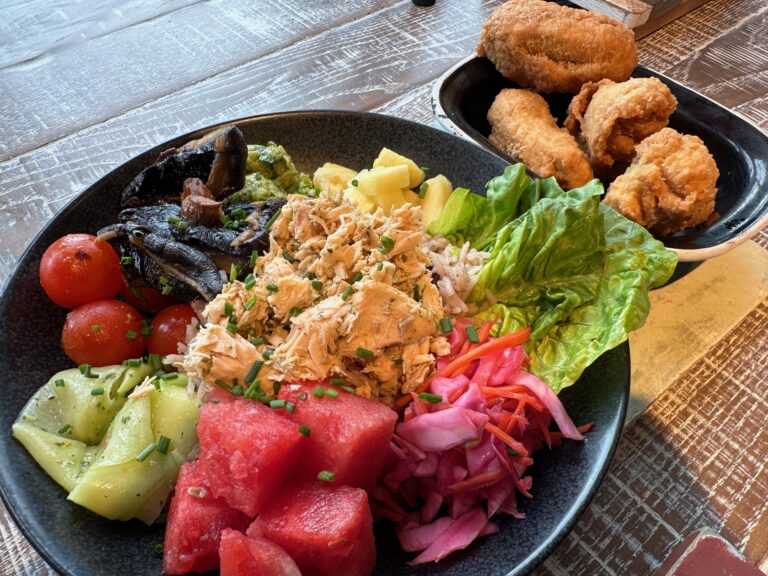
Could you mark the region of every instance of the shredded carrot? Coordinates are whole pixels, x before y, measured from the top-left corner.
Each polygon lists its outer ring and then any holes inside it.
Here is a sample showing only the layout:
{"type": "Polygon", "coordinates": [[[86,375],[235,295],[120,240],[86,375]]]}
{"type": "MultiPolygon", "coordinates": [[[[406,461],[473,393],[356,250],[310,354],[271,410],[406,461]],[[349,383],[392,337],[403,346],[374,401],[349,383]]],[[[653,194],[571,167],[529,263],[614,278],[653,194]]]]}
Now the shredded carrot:
{"type": "Polygon", "coordinates": [[[529,391],[527,387],[520,385],[510,385],[508,386],[483,386],[483,391],[487,398],[498,396],[502,396],[507,397],[508,394],[514,394],[525,393],[529,391]]]}
{"type": "Polygon", "coordinates": [[[464,492],[485,487],[491,485],[505,477],[507,472],[504,468],[478,475],[468,479],[460,481],[448,486],[447,491],[450,493],[455,493],[464,492]]]}
{"type": "Polygon", "coordinates": [[[499,418],[498,427],[506,432],[513,414],[509,412],[502,412],[499,418]]]}
{"type": "Polygon", "coordinates": [[[456,388],[451,394],[448,399],[448,403],[452,404],[466,391],[469,385],[469,381],[463,385],[456,388]]]}
{"type": "Polygon", "coordinates": [[[515,439],[495,425],[489,422],[485,424],[485,430],[499,439],[512,449],[523,457],[528,457],[528,452],[524,445],[515,439]]]}
{"type": "Polygon", "coordinates": [[[447,376],[451,375],[459,369],[469,364],[473,361],[489,353],[502,349],[521,344],[527,341],[531,331],[530,326],[494,339],[482,344],[453,360],[436,373],[436,376],[447,376]]]}
{"type": "Polygon", "coordinates": [[[429,411],[428,410],[424,401],[420,399],[416,393],[411,392],[411,396],[413,400],[413,405],[414,415],[417,416],[425,414],[429,411]]]}
{"type": "Polygon", "coordinates": [[[478,332],[478,336],[481,343],[483,343],[487,340],[494,325],[496,321],[487,321],[483,324],[478,332]]]}

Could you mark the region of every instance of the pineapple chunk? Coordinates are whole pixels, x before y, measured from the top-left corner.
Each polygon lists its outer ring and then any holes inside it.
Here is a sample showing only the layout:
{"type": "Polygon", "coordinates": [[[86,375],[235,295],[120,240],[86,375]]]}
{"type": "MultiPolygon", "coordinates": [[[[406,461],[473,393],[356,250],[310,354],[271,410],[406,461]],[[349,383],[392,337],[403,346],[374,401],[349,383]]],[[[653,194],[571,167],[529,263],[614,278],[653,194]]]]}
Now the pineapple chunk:
{"type": "Polygon", "coordinates": [[[425,182],[427,188],[421,203],[422,207],[422,222],[425,228],[428,228],[431,223],[439,217],[445,204],[452,192],[452,186],[449,180],[443,175],[438,175],[425,182]]]}
{"type": "Polygon", "coordinates": [[[313,185],[320,190],[330,193],[337,193],[347,188],[349,182],[357,176],[357,172],[353,170],[337,164],[330,163],[326,163],[316,170],[313,177],[313,185]]]}
{"type": "Polygon", "coordinates": [[[411,204],[415,206],[421,206],[421,199],[418,194],[413,191],[409,189],[406,189],[402,191],[405,198],[406,202],[411,204]]]}
{"type": "Polygon", "coordinates": [[[405,166],[408,168],[409,178],[408,184],[403,188],[415,188],[423,182],[425,177],[424,171],[412,160],[397,153],[387,148],[383,148],[373,164],[373,168],[399,166],[405,166]]]}
{"type": "Polygon", "coordinates": [[[374,168],[370,170],[362,170],[357,177],[357,190],[374,202],[376,206],[381,207],[386,215],[390,214],[392,209],[403,205],[405,201],[402,189],[407,187],[408,181],[408,171],[406,166],[398,166],[374,168]]]}
{"type": "Polygon", "coordinates": [[[378,206],[374,200],[374,199],[368,196],[355,187],[349,186],[344,191],[344,198],[356,204],[359,210],[368,213],[374,213],[378,206]]]}

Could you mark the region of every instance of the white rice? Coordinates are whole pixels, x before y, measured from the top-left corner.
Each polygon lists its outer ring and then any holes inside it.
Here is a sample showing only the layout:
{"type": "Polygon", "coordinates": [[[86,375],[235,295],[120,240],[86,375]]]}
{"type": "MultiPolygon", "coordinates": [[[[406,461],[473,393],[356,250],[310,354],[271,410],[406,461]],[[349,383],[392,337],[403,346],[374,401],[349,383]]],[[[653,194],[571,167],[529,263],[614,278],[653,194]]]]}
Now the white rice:
{"type": "Polygon", "coordinates": [[[489,257],[489,253],[471,249],[468,242],[460,248],[453,246],[447,238],[439,236],[430,239],[426,244],[425,249],[431,261],[433,273],[440,277],[436,284],[443,300],[444,312],[448,315],[463,315],[475,312],[465,301],[477,281],[478,275],[485,261],[489,257]]]}

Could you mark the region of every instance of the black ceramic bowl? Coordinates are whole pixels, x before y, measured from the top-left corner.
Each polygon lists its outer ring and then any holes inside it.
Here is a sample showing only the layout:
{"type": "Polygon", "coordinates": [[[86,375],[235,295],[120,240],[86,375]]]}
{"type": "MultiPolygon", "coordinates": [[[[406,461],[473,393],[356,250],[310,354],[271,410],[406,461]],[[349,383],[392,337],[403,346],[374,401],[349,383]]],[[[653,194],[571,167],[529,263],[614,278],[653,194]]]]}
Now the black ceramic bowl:
{"type": "MultiPolygon", "coordinates": [[[[154,545],[163,541],[163,528],[134,522],[109,522],[67,501],[65,492],[43,472],[10,433],[12,423],[33,392],[57,371],[71,366],[58,345],[65,312],[49,302],[39,285],[36,273],[44,248],[62,235],[75,232],[92,232],[116,220],[120,190],[142,169],[153,162],[160,151],[198,137],[211,128],[178,137],[129,161],[87,189],[53,219],[26,251],[0,300],[0,350],[0,371],[4,376],[4,400],[0,405],[0,458],[0,494],[20,528],[45,559],[61,574],[76,576],[102,574],[161,575],[161,559],[153,554],[154,545]]],[[[468,549],[436,565],[410,567],[392,535],[391,526],[377,526],[378,563],[374,574],[393,576],[422,574],[483,575],[524,574],[541,562],[572,526],[595,492],[614,452],[624,418],[629,388],[629,349],[627,343],[603,355],[576,384],[560,395],[567,409],[577,423],[596,422],[584,443],[567,442],[560,448],[537,456],[532,501],[523,501],[521,507],[529,516],[524,521],[500,518],[501,533],[479,540],[468,549]]],[[[463,140],[425,126],[385,116],[343,112],[306,112],[262,116],[236,121],[250,144],[274,140],[286,146],[301,170],[310,172],[328,160],[359,169],[369,166],[383,146],[395,149],[438,173],[446,174],[454,182],[478,191],[507,165],[505,161],[463,140]]]]}
{"type": "MultiPolygon", "coordinates": [[[[702,139],[714,157],[720,171],[715,211],[717,219],[707,226],[687,230],[663,239],[666,246],[676,251],[681,262],[700,261],[720,255],[749,239],[768,224],[768,136],[751,123],[702,95],[654,71],[639,65],[633,73],[633,77],[657,77],[667,85],[678,101],[677,109],[670,118],[669,126],[681,132],[696,135],[702,139]]],[[[502,76],[488,59],[471,56],[447,71],[435,86],[432,96],[433,109],[438,122],[450,132],[472,141],[509,161],[515,161],[496,148],[487,138],[491,131],[486,115],[497,94],[504,88],[518,86],[502,76]]],[[[571,95],[545,95],[553,115],[563,122],[571,95]]]]}

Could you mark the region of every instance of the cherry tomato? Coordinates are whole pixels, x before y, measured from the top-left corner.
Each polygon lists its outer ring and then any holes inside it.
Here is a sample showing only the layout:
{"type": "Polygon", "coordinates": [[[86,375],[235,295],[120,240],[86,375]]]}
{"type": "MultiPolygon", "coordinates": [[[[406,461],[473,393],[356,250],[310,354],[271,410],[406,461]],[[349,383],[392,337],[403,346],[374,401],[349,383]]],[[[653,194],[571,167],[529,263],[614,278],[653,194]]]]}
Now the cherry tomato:
{"type": "Polygon", "coordinates": [[[68,313],[62,333],[62,346],[67,356],[77,364],[87,363],[93,366],[102,366],[118,364],[125,360],[142,356],[145,349],[145,340],[141,332],[142,317],[135,309],[123,302],[116,300],[99,300],[81,305],[68,313]]]}
{"type": "Polygon", "coordinates": [[[159,291],[154,288],[146,286],[133,287],[126,283],[120,290],[120,294],[127,303],[139,310],[150,313],[156,313],[164,308],[173,305],[179,301],[170,295],[164,295],[159,291]]]}
{"type": "Polygon", "coordinates": [[[49,246],[43,255],[39,270],[40,283],[48,296],[53,302],[65,308],[74,308],[87,302],[112,298],[116,295],[123,284],[123,280],[119,257],[113,248],[106,242],[97,242],[95,236],[87,234],[70,234],[59,239],[49,246]]]}
{"type": "Polygon", "coordinates": [[[197,318],[191,306],[187,304],[179,304],[162,309],[152,321],[152,332],[147,341],[148,353],[163,355],[178,353],[177,345],[186,341],[186,335],[187,327],[193,319],[197,318]]]}

